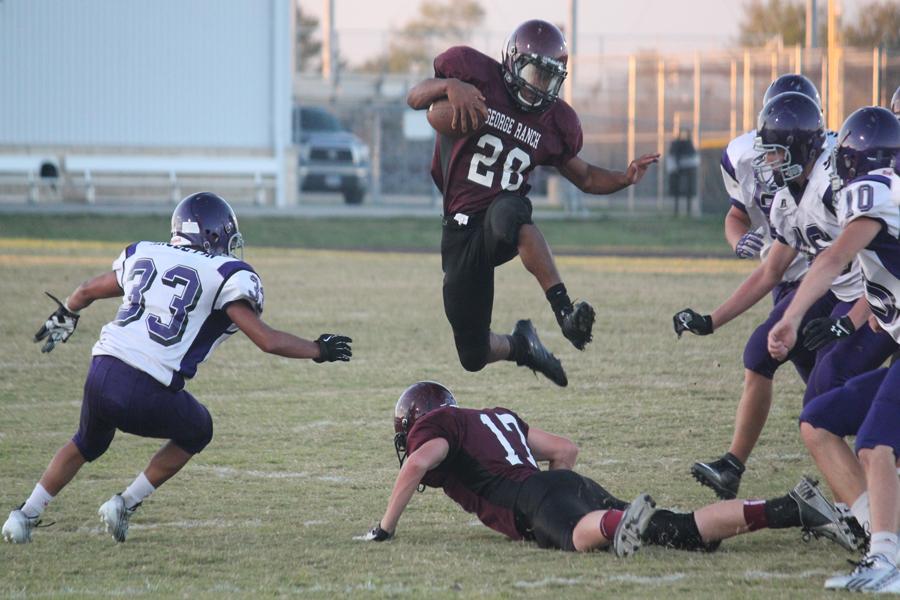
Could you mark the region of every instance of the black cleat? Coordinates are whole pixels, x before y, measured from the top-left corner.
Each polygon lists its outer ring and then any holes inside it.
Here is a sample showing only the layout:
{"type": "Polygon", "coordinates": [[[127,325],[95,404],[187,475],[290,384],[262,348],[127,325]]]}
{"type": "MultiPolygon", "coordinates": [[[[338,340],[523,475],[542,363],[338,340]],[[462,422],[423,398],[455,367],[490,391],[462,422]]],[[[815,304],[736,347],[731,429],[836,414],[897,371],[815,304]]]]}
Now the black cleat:
{"type": "Polygon", "coordinates": [[[691,473],[699,483],[712,489],[721,500],[728,500],[736,498],[740,483],[741,477],[745,469],[744,465],[732,453],[727,453],[720,458],[709,463],[697,462],[691,468],[691,473]]]}
{"type": "Polygon", "coordinates": [[[592,306],[583,300],[575,304],[570,311],[562,315],[558,315],[557,318],[563,334],[572,344],[577,350],[584,350],[585,346],[592,341],[592,329],[595,319],[595,312],[592,306]]]}
{"type": "MultiPolygon", "coordinates": [[[[865,532],[860,536],[853,528],[849,522],[852,516],[843,513],[832,504],[821,492],[818,487],[818,482],[804,476],[788,495],[797,503],[805,540],[810,537],[830,539],[848,551],[854,552],[861,550],[867,543],[865,532]]],[[[856,526],[860,531],[858,523],[853,519],[856,526]]]]}
{"type": "Polygon", "coordinates": [[[530,320],[519,320],[511,334],[525,339],[527,351],[522,359],[517,361],[518,366],[527,366],[535,372],[539,372],[561,387],[567,386],[568,380],[560,361],[542,344],[533,325],[530,320]]]}

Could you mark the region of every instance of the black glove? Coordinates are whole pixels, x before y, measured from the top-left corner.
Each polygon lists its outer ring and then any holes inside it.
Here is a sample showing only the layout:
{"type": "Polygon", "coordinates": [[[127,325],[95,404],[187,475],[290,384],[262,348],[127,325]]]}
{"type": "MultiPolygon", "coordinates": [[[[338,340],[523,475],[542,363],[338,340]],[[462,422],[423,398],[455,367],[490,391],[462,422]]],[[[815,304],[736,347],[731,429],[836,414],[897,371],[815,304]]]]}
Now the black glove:
{"type": "Polygon", "coordinates": [[[34,342],[38,342],[48,338],[41,350],[43,354],[53,350],[56,344],[60,342],[65,343],[74,332],[76,328],[79,317],[78,313],[71,311],[58,299],[50,293],[45,291],[45,294],[53,300],[58,306],[57,310],[52,313],[34,336],[34,342]]]}
{"type": "Polygon", "coordinates": [[[701,315],[689,308],[681,310],[673,316],[673,324],[675,332],[680,339],[683,332],[688,331],[696,335],[708,335],[713,333],[713,325],[711,315],[701,315]]]}
{"type": "Polygon", "coordinates": [[[380,521],[379,524],[372,528],[363,538],[364,541],[373,541],[378,542],[387,541],[393,538],[394,534],[381,528],[380,521]]]}
{"type": "Polygon", "coordinates": [[[320,356],[313,360],[318,363],[340,361],[349,361],[352,354],[350,343],[352,343],[352,339],[346,336],[334,334],[322,334],[314,341],[318,344],[320,351],[320,356]]]}
{"type": "Polygon", "coordinates": [[[856,329],[850,317],[845,315],[845,316],[835,319],[828,317],[823,317],[811,320],[804,328],[802,332],[804,347],[811,351],[816,351],[832,341],[848,337],[854,333],[856,329]]]}

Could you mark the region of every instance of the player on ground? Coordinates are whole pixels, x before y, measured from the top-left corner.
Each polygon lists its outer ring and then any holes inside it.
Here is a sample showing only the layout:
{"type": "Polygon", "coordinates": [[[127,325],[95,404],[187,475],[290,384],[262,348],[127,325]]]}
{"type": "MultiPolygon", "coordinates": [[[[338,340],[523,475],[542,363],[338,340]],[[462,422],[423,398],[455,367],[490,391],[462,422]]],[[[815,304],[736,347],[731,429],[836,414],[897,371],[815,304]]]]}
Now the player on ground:
{"type": "MultiPolygon", "coordinates": [[[[849,576],[830,578],[825,588],[900,593],[900,572],[895,565],[898,551],[898,506],[900,491],[896,467],[900,449],[900,363],[896,362],[889,368],[880,368],[852,379],[844,385],[812,400],[804,409],[800,418],[803,438],[837,498],[849,504],[856,519],[872,533],[869,554],[849,576]],[[855,455],[840,438],[856,434],[855,455]]],[[[804,312],[828,289],[829,284],[851,259],[859,257],[865,281],[866,298],[880,327],[900,342],[897,299],[900,295],[900,177],[896,168],[900,161],[900,122],[884,108],[866,107],[851,114],[840,130],[835,156],[837,176],[844,187],[839,193],[839,213],[844,230],[829,249],[816,260],[781,320],[769,335],[769,349],[775,356],[783,356],[797,344],[797,328],[804,312]]]]}
{"type": "MultiPolygon", "coordinates": [[[[767,351],[766,342],[769,329],[780,317],[807,268],[806,258],[798,254],[786,270],[781,280],[772,291],[773,307],[768,319],[759,326],[746,342],[743,355],[744,383],[736,414],[733,436],[728,452],[718,459],[710,462],[696,462],[691,469],[692,475],[702,484],[714,489],[720,498],[729,499],[736,497],[744,466],[764,427],[772,400],[774,374],[783,363],[774,359],[767,351]]],[[[747,259],[758,257],[763,261],[771,250],[774,239],[769,218],[773,194],[762,189],[754,174],[753,163],[758,154],[754,149],[757,133],[754,129],[732,140],[723,153],[721,161],[722,178],[730,198],[731,207],[725,218],[725,236],[738,258],[747,259]]],[[[795,91],[808,96],[821,106],[819,94],[812,81],[799,74],[785,74],[773,81],[764,95],[763,106],[780,93],[795,91]]],[[[802,349],[789,358],[805,382],[815,362],[815,352],[802,349]]]]}
{"type": "MultiPolygon", "coordinates": [[[[747,310],[778,285],[800,251],[810,260],[829,246],[840,233],[831,184],[833,136],[826,136],[820,108],[812,99],[796,92],[787,92],[777,96],[766,104],[759,116],[756,169],[758,180],[775,194],[769,216],[777,239],[767,258],[728,299],[710,315],[701,315],[690,309],[682,310],[673,317],[676,334],[686,331],[706,336],[747,310]]],[[[852,261],[832,283],[830,292],[819,299],[804,317],[804,336],[820,344],[814,367],[808,378],[804,404],[813,397],[842,384],[852,377],[877,367],[897,348],[890,336],[873,332],[865,322],[868,310],[863,302],[857,303],[863,292],[858,262],[852,261]],[[837,343],[829,343],[838,337],[846,338],[837,343]]],[[[733,497],[737,492],[743,468],[743,460],[727,455],[703,471],[704,480],[722,497],[733,497]]],[[[757,425],[745,439],[750,440],[755,430],[756,438],[770,406],[768,402],[748,421],[757,425]]],[[[774,311],[764,328],[770,329],[779,315],[774,311]]],[[[767,380],[768,396],[771,400],[771,382],[767,380]]]]}
{"type": "Polygon", "coordinates": [[[625,172],[611,171],[589,164],[578,156],[582,146],[582,129],[576,113],[557,95],[565,78],[568,55],[565,39],[559,29],[546,21],[534,20],[521,24],[507,39],[501,63],[467,46],[452,47],[434,59],[435,77],[419,83],[408,92],[407,103],[415,110],[427,109],[433,102],[446,96],[454,110],[454,126],[465,132],[483,116],[484,126],[467,137],[455,140],[438,134],[432,166],[432,178],[443,194],[442,268],[444,272],[443,295],[445,311],[452,328],[460,362],[466,370],[477,371],[493,361],[508,360],[540,372],[562,387],[568,382],[560,361],[542,345],[530,320],[518,321],[512,335],[498,335],[491,331],[495,268],[519,255],[524,265],[542,287],[565,337],[580,351],[591,341],[595,310],[586,302],[571,303],[546,241],[532,221],[532,205],[527,197],[529,173],[539,165],[553,166],[585,193],[609,194],[638,182],[658,155],[645,155],[632,162],[625,172]]]}
{"type": "Polygon", "coordinates": [[[347,361],[351,358],[350,337],[324,333],[314,342],[271,328],[261,318],[264,300],[262,281],[250,265],[234,257],[243,242],[233,210],[222,198],[206,191],[186,197],[175,209],[171,220],[172,238],[170,243],[140,242],[128,246],[113,263],[112,270],[82,283],[57,309],[35,335],[35,341],[46,341],[41,352],[50,352],[59,341],[65,343],[75,331],[80,311],[98,299],[124,296],[115,319],[104,326],[92,352],[93,357],[84,388],[80,425],[74,437],[56,453],[30,496],[20,508],[12,511],[2,528],[3,538],[14,543],[29,542],[48,503],[72,480],[84,463],[95,460],[107,450],[117,429],[134,435],[169,439],[151,459],[146,469],[120,494],[115,494],[99,508],[100,518],[118,543],[126,539],[130,517],[151,493],[180,470],[197,453],[211,441],[214,426],[209,411],[184,389],[185,380],[193,378],[199,363],[207,359],[216,346],[240,329],[264,352],[292,358],[308,358],[318,362],[347,361]]]}
{"type": "Polygon", "coordinates": [[[713,551],[722,539],[762,528],[802,527],[814,535],[830,538],[850,551],[859,545],[842,516],[820,493],[815,483],[805,478],[789,494],[769,501],[729,501],[710,505],[690,514],[656,509],[648,494],[641,494],[630,504],[619,500],[594,481],[573,471],[578,449],[571,441],[532,427],[512,411],[502,408],[476,410],[459,408],[449,390],[435,382],[420,382],[405,390],[395,407],[395,446],[402,465],[383,518],[363,539],[382,542],[393,537],[401,515],[419,485],[444,489],[444,493],[487,526],[515,540],[535,540],[540,547],[582,552],[610,546],[617,556],[629,556],[639,548],[642,541],[672,548],[713,551]],[[549,461],[547,472],[537,468],[540,461],[549,461]]]}

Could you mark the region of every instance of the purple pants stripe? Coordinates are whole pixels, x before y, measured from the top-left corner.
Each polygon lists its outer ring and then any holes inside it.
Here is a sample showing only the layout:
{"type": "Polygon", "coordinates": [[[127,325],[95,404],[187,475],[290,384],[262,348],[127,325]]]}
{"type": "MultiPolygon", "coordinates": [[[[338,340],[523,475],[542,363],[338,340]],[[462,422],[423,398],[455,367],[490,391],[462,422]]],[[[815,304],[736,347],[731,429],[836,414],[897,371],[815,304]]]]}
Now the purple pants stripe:
{"type": "Polygon", "coordinates": [[[199,453],[211,440],[213,432],[212,419],[207,409],[185,390],[173,391],[142,371],[138,370],[111,356],[94,356],[85,384],[79,429],[72,439],[83,456],[89,461],[95,460],[107,450],[117,430],[145,437],[169,439],[191,454],[199,453]]]}

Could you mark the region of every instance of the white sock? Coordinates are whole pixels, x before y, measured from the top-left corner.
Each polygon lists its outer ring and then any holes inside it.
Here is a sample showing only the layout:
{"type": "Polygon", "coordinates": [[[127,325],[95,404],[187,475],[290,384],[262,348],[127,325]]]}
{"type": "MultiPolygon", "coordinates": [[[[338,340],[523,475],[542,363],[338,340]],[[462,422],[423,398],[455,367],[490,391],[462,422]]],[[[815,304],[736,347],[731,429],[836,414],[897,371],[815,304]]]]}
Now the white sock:
{"type": "Polygon", "coordinates": [[[882,531],[871,534],[871,539],[869,555],[881,554],[893,563],[895,561],[898,550],[898,537],[896,533],[882,531]]]}
{"type": "Polygon", "coordinates": [[[53,498],[39,482],[35,487],[32,493],[21,509],[26,516],[32,518],[40,516],[53,498]]]}
{"type": "Polygon", "coordinates": [[[124,500],[127,508],[132,508],[141,502],[155,491],[154,487],[148,480],[142,471],[122,494],[124,500]]]}
{"type": "Polygon", "coordinates": [[[850,511],[864,530],[869,531],[870,529],[870,518],[868,497],[868,493],[866,490],[855,500],[850,508],[850,511]]]}

